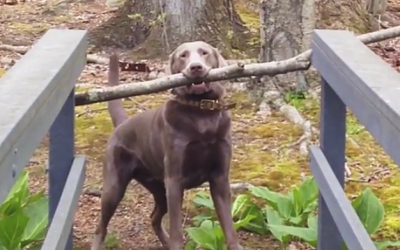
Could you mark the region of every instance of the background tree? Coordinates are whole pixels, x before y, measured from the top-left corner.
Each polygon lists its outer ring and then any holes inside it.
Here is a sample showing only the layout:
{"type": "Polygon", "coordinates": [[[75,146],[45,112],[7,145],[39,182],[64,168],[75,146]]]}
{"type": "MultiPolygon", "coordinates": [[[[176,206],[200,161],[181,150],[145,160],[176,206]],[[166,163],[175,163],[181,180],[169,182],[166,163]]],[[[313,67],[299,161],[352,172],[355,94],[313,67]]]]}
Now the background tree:
{"type": "MultiPolygon", "coordinates": [[[[204,40],[216,47],[227,57],[234,55],[240,55],[241,51],[248,49],[251,44],[251,30],[246,26],[235,8],[244,4],[249,5],[247,2],[236,2],[236,4],[231,0],[153,0],[149,1],[139,0],[128,0],[123,3],[118,0],[108,0],[108,5],[113,6],[121,6],[117,11],[116,16],[103,25],[102,25],[92,32],[91,39],[93,50],[98,50],[100,44],[104,44],[133,49],[131,56],[138,58],[155,58],[164,57],[167,55],[182,42],[199,39],[204,40]]],[[[249,54],[255,56],[258,52],[257,46],[251,46],[251,50],[247,50],[249,54]]]]}
{"type": "MultiPolygon", "coordinates": [[[[357,34],[367,33],[371,31],[371,21],[365,7],[365,0],[280,0],[278,1],[262,0],[260,4],[261,32],[261,40],[260,61],[277,61],[287,59],[293,57],[310,48],[313,29],[347,29],[352,31],[357,34]]],[[[316,76],[310,69],[307,73],[299,71],[277,76],[272,78],[263,78],[262,82],[259,86],[268,90],[277,88],[287,91],[294,88],[302,90],[307,90],[310,85],[314,86],[318,85],[316,76]]],[[[261,93],[264,91],[257,91],[261,93]]]]}

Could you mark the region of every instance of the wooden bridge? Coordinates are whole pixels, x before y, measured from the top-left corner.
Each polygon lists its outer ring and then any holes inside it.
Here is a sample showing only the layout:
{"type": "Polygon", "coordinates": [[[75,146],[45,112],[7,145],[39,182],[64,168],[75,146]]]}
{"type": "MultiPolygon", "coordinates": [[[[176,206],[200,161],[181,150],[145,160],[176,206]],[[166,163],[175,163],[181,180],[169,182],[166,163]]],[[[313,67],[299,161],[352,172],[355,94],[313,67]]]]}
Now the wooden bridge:
{"type": "MultiPolygon", "coordinates": [[[[49,169],[48,173],[49,193],[49,229],[41,250],[72,250],[72,226],[85,176],[85,156],[75,155],[74,144],[74,86],[86,64],[87,35],[86,31],[76,30],[49,30],[0,80],[0,203],[5,199],[12,186],[38,146],[49,131],[49,169]]],[[[312,64],[322,74],[320,146],[310,146],[310,167],[320,189],[318,221],[318,250],[339,250],[344,241],[350,250],[371,250],[376,248],[352,207],[343,190],[344,180],[346,113],[346,105],[397,164],[400,164],[400,100],[400,75],[389,65],[376,55],[348,31],[316,30],[313,37],[312,47],[313,51],[312,64]]]]}

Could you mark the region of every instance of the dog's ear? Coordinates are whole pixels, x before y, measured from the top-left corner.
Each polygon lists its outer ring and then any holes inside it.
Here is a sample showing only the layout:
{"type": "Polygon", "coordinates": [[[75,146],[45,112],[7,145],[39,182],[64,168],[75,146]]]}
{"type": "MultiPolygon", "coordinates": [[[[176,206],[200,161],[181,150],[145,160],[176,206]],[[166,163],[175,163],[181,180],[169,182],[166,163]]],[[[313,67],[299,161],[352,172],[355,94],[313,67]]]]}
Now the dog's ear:
{"type": "Polygon", "coordinates": [[[224,67],[228,66],[228,64],[226,60],[224,58],[220,53],[217,48],[215,48],[213,47],[214,56],[216,57],[216,60],[218,64],[218,67],[224,67]]]}
{"type": "Polygon", "coordinates": [[[165,69],[165,74],[168,75],[172,75],[175,59],[175,55],[177,50],[174,50],[169,56],[168,64],[167,65],[165,69]]]}

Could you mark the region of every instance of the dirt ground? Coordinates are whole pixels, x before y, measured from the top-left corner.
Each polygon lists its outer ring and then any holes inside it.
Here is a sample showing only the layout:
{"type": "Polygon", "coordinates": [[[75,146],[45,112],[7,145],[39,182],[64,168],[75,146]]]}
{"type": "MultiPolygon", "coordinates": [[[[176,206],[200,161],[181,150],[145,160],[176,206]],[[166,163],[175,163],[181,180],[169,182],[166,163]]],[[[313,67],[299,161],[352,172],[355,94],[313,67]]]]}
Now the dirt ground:
{"type": "MultiPolygon", "coordinates": [[[[233,113],[234,158],[232,162],[232,182],[249,182],[255,185],[266,185],[272,189],[283,191],[299,182],[303,175],[309,174],[307,157],[299,155],[297,146],[289,146],[300,138],[301,132],[298,127],[286,121],[279,112],[267,117],[257,114],[255,105],[244,93],[234,93],[229,97],[239,104],[233,113]]],[[[21,45],[30,45],[36,41],[50,28],[86,29],[92,31],[113,16],[114,12],[106,8],[103,0],[85,0],[75,1],[65,6],[58,6],[54,3],[44,3],[39,0],[34,0],[14,5],[0,5],[0,44],[21,45]]],[[[351,198],[367,185],[371,186],[384,203],[387,211],[385,226],[376,237],[381,238],[397,238],[400,234],[399,210],[400,206],[400,179],[396,167],[360,124],[349,113],[348,134],[358,148],[352,144],[347,148],[348,164],[354,174],[348,179],[347,190],[351,198]]],[[[100,205],[98,193],[101,188],[101,173],[103,154],[108,136],[112,130],[112,125],[103,103],[86,106],[76,108],[76,143],[77,153],[88,155],[87,176],[74,223],[74,238],[76,249],[90,249],[90,244],[98,219],[100,205]]],[[[151,230],[149,217],[153,204],[150,194],[136,183],[132,182],[109,227],[109,235],[106,240],[107,249],[157,249],[159,243],[151,230]]],[[[34,192],[47,186],[45,171],[47,156],[47,142],[45,139],[32,158],[29,165],[31,190],[34,192]]],[[[84,89],[103,85],[106,80],[106,65],[88,64],[78,82],[78,91],[84,89]]],[[[134,114],[158,105],[168,98],[167,92],[145,96],[139,96],[123,102],[130,114],[134,114]]],[[[257,250],[280,249],[280,245],[269,236],[262,237],[248,233],[240,232],[241,243],[248,249],[257,250]]],[[[373,46],[374,50],[395,67],[400,67],[398,39],[373,46]]],[[[313,126],[318,127],[319,110],[317,101],[310,99],[296,105],[305,117],[312,122],[313,126]]],[[[184,210],[184,225],[189,226],[191,216],[198,213],[189,202],[195,191],[188,191],[186,195],[184,210]]],[[[148,78],[148,73],[121,72],[121,81],[126,82],[140,81],[148,78]]],[[[0,51],[0,58],[18,59],[21,55],[10,52],[0,51]]],[[[124,54],[124,49],[105,47],[100,48],[105,53],[112,51],[124,54]]],[[[163,62],[148,62],[151,67],[162,68],[163,62]]],[[[294,242],[295,249],[305,249],[302,244],[294,242]]],[[[0,65],[0,75],[6,71],[6,65],[0,65]]],[[[313,141],[317,142],[318,136],[313,136],[313,141]]],[[[91,41],[96,40],[96,36],[91,36],[91,41]]]]}

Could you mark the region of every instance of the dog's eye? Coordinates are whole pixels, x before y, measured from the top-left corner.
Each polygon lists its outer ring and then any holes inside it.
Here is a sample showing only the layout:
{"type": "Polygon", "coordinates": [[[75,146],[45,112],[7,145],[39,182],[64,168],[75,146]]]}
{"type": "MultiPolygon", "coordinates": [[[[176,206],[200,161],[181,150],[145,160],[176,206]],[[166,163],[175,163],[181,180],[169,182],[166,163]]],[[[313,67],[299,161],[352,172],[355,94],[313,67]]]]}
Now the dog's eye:
{"type": "Polygon", "coordinates": [[[202,54],[203,55],[207,55],[209,53],[207,51],[203,51],[202,54]]]}
{"type": "Polygon", "coordinates": [[[185,58],[186,56],[186,54],[184,53],[180,55],[181,58],[185,58]]]}

